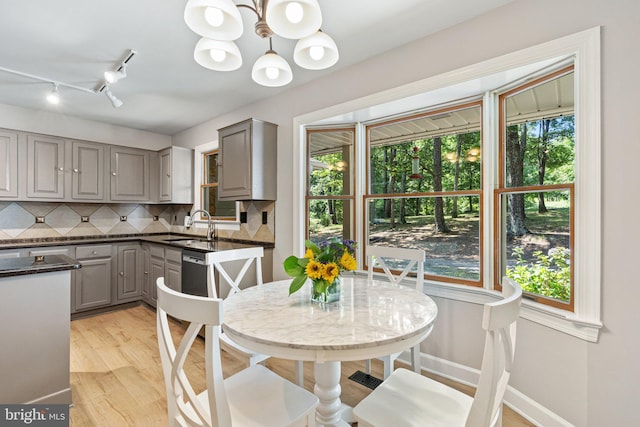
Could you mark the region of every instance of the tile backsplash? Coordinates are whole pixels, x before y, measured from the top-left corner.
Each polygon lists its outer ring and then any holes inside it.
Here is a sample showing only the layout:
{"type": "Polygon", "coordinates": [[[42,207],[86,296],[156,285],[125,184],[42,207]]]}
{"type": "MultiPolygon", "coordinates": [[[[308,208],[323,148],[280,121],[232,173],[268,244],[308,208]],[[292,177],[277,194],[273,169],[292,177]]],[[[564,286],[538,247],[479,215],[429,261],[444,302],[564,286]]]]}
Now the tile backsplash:
{"type": "MultiPolygon", "coordinates": [[[[67,203],[45,202],[0,202],[0,240],[43,238],[93,236],[146,233],[165,233],[169,232],[201,234],[204,230],[187,230],[183,227],[185,215],[192,210],[192,205],[103,204],[67,203]]],[[[251,201],[240,203],[241,211],[247,212],[247,223],[241,224],[239,230],[220,230],[219,235],[228,238],[266,242],[275,242],[274,221],[275,202],[251,201]],[[267,224],[262,224],[262,212],[267,212],[267,224]]]]}

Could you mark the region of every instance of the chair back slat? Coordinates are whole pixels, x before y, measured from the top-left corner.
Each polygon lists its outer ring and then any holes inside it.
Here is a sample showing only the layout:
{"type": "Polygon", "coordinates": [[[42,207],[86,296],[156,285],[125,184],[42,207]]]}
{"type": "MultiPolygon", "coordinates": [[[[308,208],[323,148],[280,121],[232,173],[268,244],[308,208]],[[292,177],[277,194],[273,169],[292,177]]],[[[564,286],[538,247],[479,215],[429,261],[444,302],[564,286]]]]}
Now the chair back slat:
{"type": "Polygon", "coordinates": [[[495,425],[497,420],[501,418],[501,407],[509,379],[515,353],[516,333],[516,322],[519,316],[522,293],[520,286],[512,280],[505,277],[502,282],[503,294],[507,297],[497,302],[484,304],[482,328],[486,330],[484,351],[480,377],[472,406],[465,427],[487,427],[495,425]]]}
{"type": "Polygon", "coordinates": [[[231,427],[231,417],[224,385],[219,339],[223,315],[223,304],[221,299],[195,296],[176,292],[165,285],[164,278],[158,278],[157,283],[158,298],[157,308],[158,342],[165,379],[170,424],[173,425],[178,414],[190,425],[231,427]],[[200,402],[184,369],[184,363],[203,325],[205,329],[205,373],[207,381],[208,398],[207,407],[200,402]],[[169,316],[190,323],[176,348],[174,337],[169,322],[169,316]]]}
{"type": "Polygon", "coordinates": [[[206,257],[207,269],[207,281],[208,295],[211,297],[217,297],[215,277],[216,270],[225,282],[229,284],[230,288],[228,296],[241,290],[240,285],[245,276],[252,264],[255,264],[256,274],[255,285],[263,285],[261,258],[265,255],[262,246],[224,251],[207,253],[206,257]],[[229,270],[230,263],[236,263],[245,259],[245,261],[240,270],[236,273],[232,275],[229,270]]]}
{"type": "Polygon", "coordinates": [[[395,284],[400,284],[415,268],[416,274],[416,280],[415,285],[416,289],[422,291],[424,282],[424,268],[425,254],[424,250],[401,248],[397,248],[378,246],[367,246],[366,250],[368,270],[368,278],[373,280],[373,273],[375,268],[381,268],[389,281],[395,284]],[[392,260],[404,260],[409,262],[398,275],[394,273],[388,263],[392,260]]]}

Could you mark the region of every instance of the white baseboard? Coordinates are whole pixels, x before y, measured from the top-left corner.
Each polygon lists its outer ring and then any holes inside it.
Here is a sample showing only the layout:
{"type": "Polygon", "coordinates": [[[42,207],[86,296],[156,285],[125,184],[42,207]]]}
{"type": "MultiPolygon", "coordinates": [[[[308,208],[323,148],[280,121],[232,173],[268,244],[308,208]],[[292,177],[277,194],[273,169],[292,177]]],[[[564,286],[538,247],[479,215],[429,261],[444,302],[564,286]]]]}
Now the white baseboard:
{"type": "MultiPolygon", "coordinates": [[[[504,403],[513,410],[532,423],[538,426],[551,427],[574,427],[574,425],[564,419],[514,388],[509,385],[505,393],[504,403]]],[[[462,384],[475,387],[478,382],[480,371],[470,367],[422,353],[421,354],[421,368],[429,372],[462,384]]],[[[410,351],[405,351],[396,360],[410,367],[410,351]]]]}

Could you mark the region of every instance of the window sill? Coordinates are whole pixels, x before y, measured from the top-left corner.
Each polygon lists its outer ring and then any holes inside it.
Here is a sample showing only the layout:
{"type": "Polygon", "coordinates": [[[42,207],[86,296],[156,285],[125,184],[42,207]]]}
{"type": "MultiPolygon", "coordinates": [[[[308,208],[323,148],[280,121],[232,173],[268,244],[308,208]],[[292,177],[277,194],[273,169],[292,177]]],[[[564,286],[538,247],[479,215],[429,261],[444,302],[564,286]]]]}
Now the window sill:
{"type": "MultiPolygon", "coordinates": [[[[599,331],[603,327],[602,323],[596,320],[580,318],[572,313],[523,299],[520,317],[589,342],[597,342],[599,337],[599,331]]],[[[432,296],[470,303],[482,304],[499,300],[500,292],[466,286],[425,281],[425,293],[432,296]]]]}

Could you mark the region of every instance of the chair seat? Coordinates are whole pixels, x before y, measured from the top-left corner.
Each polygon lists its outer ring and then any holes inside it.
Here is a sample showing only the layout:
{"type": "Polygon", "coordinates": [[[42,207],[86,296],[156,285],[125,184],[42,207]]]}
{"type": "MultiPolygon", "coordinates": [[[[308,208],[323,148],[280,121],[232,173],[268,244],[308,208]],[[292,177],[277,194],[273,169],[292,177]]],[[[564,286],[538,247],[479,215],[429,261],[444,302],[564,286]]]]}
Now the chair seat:
{"type": "MultiPolygon", "coordinates": [[[[233,426],[244,427],[262,426],[283,427],[298,425],[305,425],[305,414],[309,413],[309,408],[317,405],[318,399],[314,394],[300,388],[261,365],[254,365],[239,372],[224,381],[233,426]]],[[[208,408],[208,391],[204,391],[197,396],[203,407],[208,408]]]]}
{"type": "Polygon", "coordinates": [[[389,378],[356,406],[353,412],[359,423],[359,427],[366,426],[423,427],[427,425],[431,427],[464,427],[473,401],[472,397],[460,392],[441,383],[400,367],[392,373],[389,378]],[[402,413],[402,417],[397,416],[402,413]]]}
{"type": "Polygon", "coordinates": [[[244,347],[231,340],[225,333],[220,333],[220,340],[221,348],[231,354],[235,357],[241,360],[248,360],[248,363],[250,366],[254,364],[259,363],[269,358],[270,356],[263,354],[255,352],[244,347]]]}

